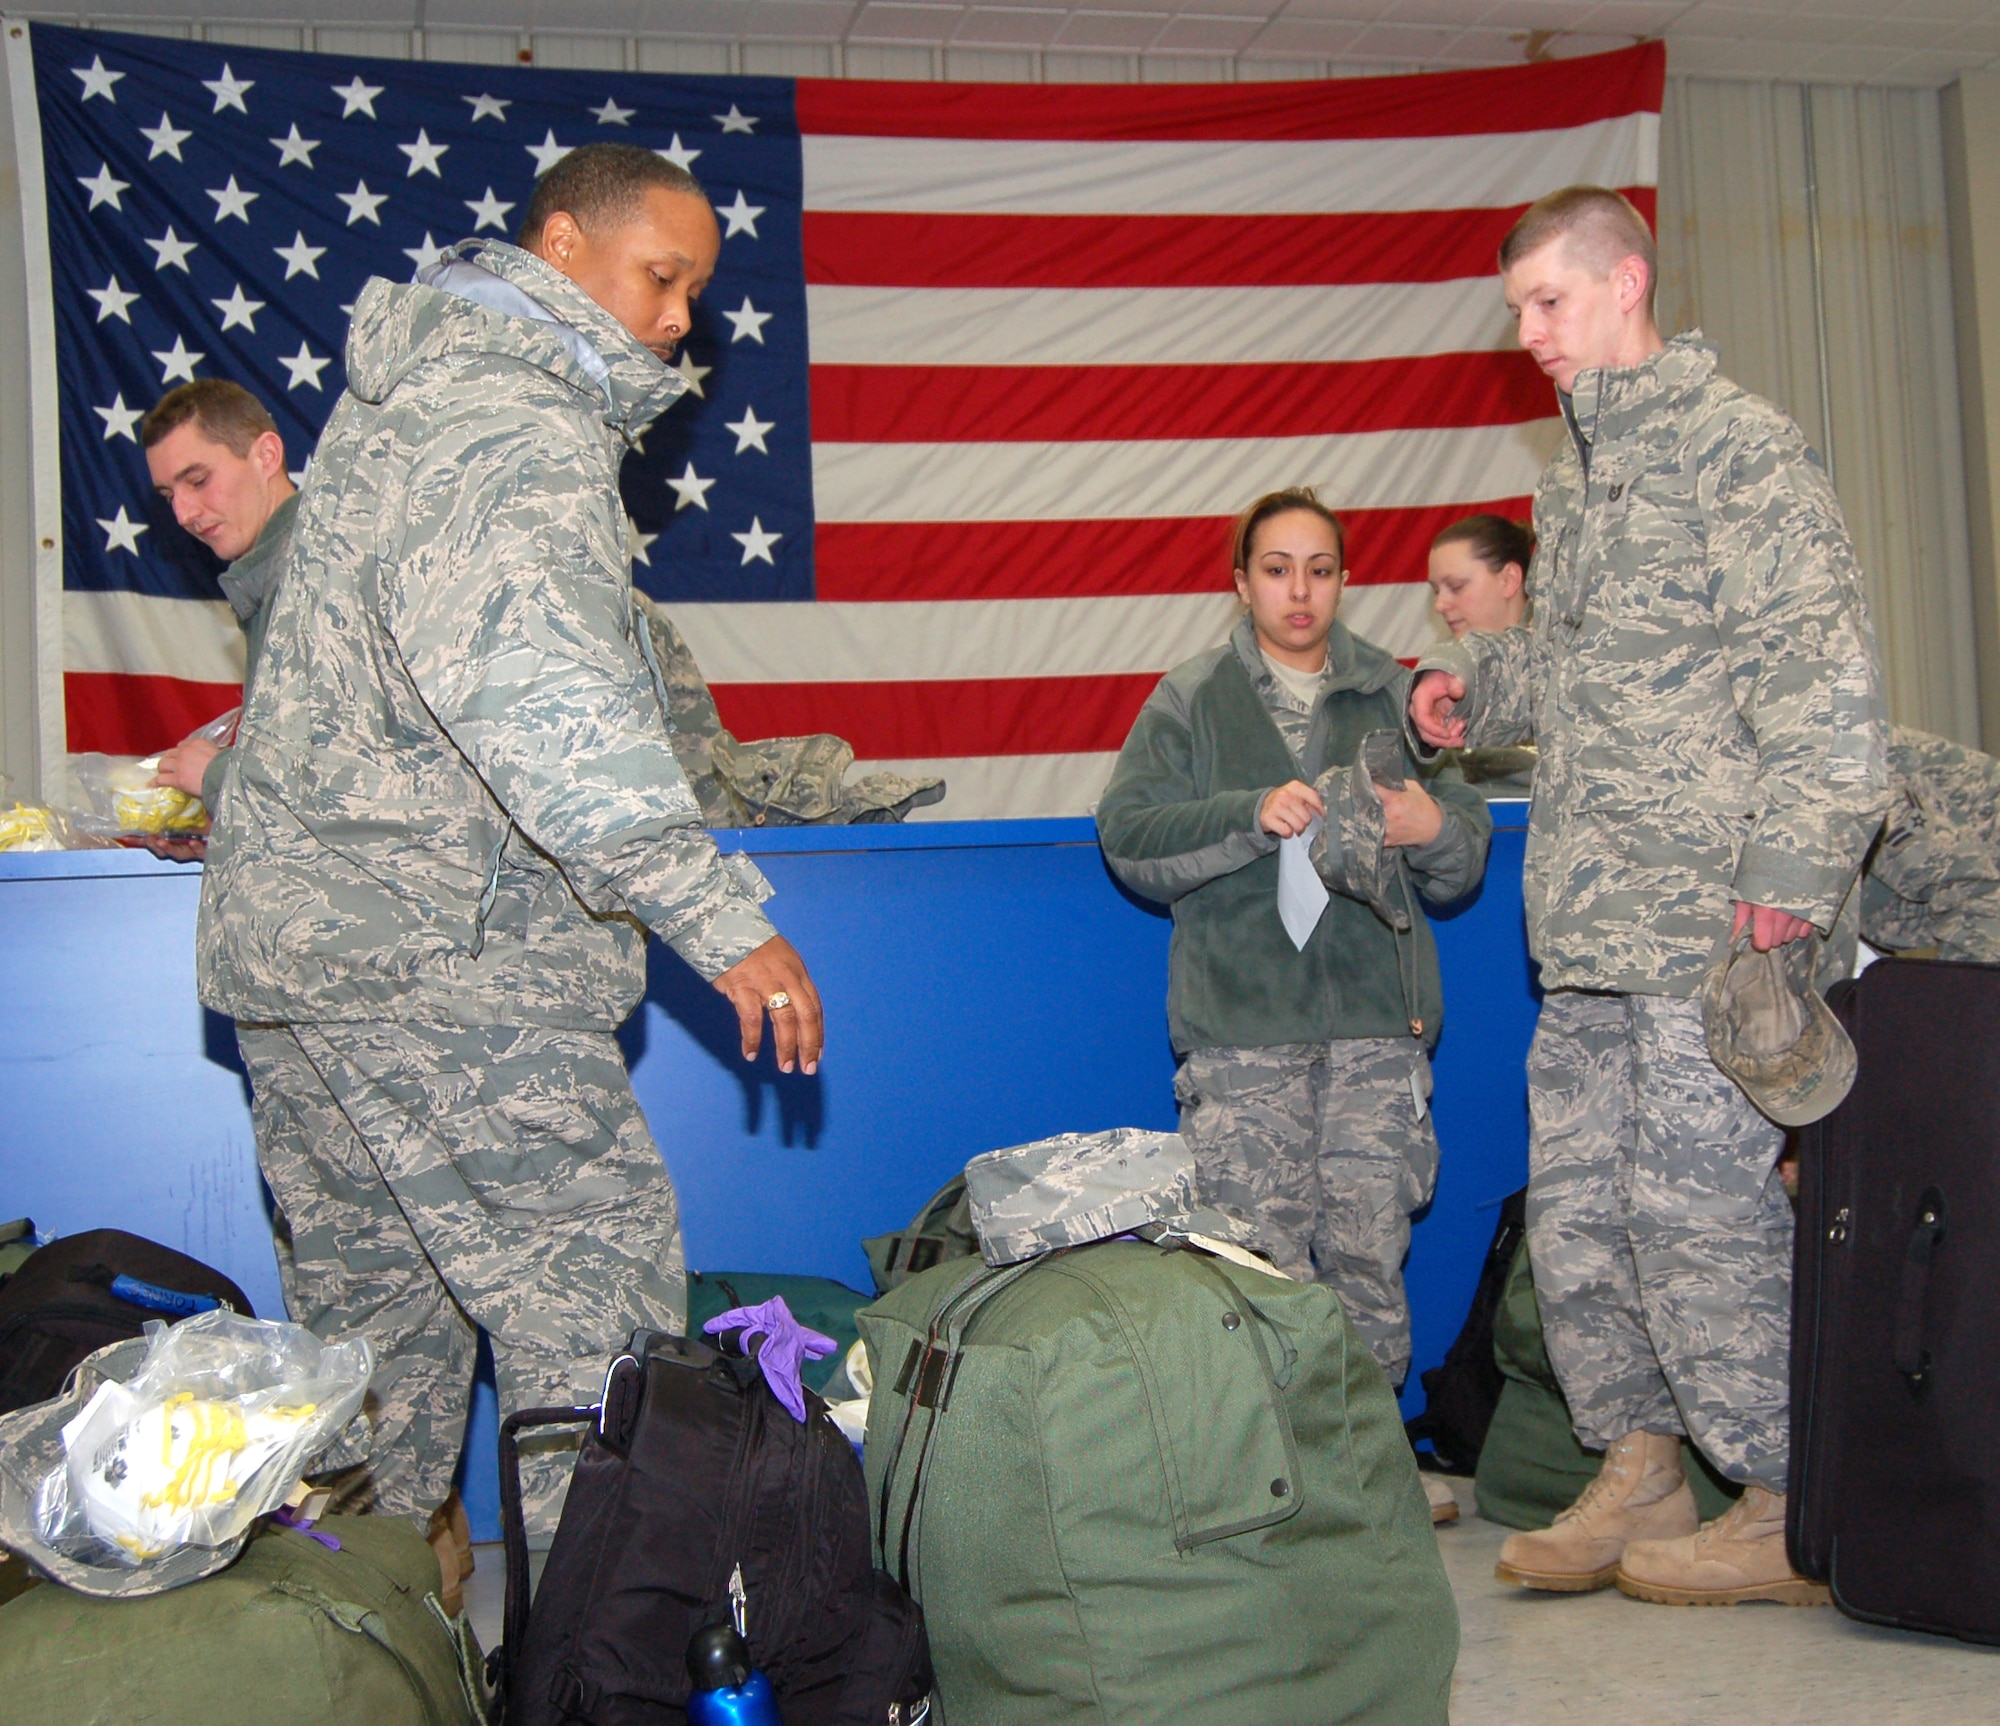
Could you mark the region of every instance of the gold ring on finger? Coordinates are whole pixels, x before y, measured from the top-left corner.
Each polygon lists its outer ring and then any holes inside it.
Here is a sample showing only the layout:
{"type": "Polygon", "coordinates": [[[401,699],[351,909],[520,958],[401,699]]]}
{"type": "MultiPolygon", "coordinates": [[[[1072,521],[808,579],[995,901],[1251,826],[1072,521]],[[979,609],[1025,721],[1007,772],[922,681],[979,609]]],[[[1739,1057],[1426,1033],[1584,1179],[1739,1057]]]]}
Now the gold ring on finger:
{"type": "Polygon", "coordinates": [[[769,996],[765,1003],[767,1010],[774,1013],[792,1006],[792,1001],[788,992],[781,990],[769,996]]]}

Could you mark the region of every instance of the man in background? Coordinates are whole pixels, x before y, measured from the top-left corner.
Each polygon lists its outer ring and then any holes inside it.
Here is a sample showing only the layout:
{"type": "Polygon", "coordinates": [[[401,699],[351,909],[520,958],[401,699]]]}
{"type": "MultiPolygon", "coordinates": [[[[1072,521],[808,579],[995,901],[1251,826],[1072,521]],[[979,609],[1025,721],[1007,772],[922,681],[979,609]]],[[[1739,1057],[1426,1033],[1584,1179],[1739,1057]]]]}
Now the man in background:
{"type": "Polygon", "coordinates": [[[1580,1443],[1606,1455],[1597,1479],[1549,1530],[1513,1535],[1502,1549],[1499,1576],[1530,1588],[1577,1592],[1609,1585],[1666,1604],[1824,1600],[1785,1554],[1792,1216],[1777,1168],[1784,1135],[1710,1059],[1699,993],[1726,942],[1744,935],[1760,950],[1833,934],[1889,799],[1882,687],[1856,559],[1826,472],[1789,417],[1718,375],[1715,350],[1695,332],[1664,341],[1653,318],[1656,254],[1645,220],[1615,190],[1573,186],[1533,204],[1503,242],[1499,269],[1521,342],[1555,384],[1567,435],[1537,487],[1532,622],[1497,634],[1471,633],[1420,660],[1409,701],[1413,729],[1428,747],[1538,744],[1525,889],[1531,949],[1546,993],[1528,1067],[1531,1138],[1528,1225],[1539,1310],[1580,1443]],[[1679,1458],[1683,1432],[1744,1492],[1728,1514],[1701,1528],[1679,1458]]]}
{"type": "MultiPolygon", "coordinates": [[[[282,573],[297,509],[297,491],[287,471],[284,443],[267,408],[248,389],[225,379],[201,378],[169,390],[141,421],[140,438],[154,487],[170,506],[180,526],[226,564],[219,581],[246,638],[245,700],[261,646],[266,608],[282,573]]],[[[227,762],[227,748],[196,735],[162,754],[155,782],[201,798],[213,816],[227,762]]]]}

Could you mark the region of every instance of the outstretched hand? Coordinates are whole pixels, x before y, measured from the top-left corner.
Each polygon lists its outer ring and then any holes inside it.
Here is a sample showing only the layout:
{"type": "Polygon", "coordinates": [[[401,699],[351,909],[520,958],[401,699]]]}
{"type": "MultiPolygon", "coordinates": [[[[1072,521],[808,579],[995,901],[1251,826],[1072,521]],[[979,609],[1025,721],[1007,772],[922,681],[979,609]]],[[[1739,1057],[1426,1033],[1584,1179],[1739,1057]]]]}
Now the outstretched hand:
{"type": "Polygon", "coordinates": [[[1766,952],[1814,933],[1813,923],[1780,909],[1737,901],[1731,937],[1732,943],[1748,926],[1751,930],[1753,947],[1760,952],[1766,952]]]}
{"type": "Polygon", "coordinates": [[[791,1073],[796,1061],[806,1074],[815,1074],[823,1046],[823,1013],[819,997],[799,954],[782,936],[774,936],[715,979],[713,986],[730,1000],[738,1015],[743,1059],[754,1061],[761,1047],[765,1015],[771,1020],[779,1071],[791,1073]]]}
{"type": "Polygon", "coordinates": [[[1448,672],[1435,669],[1421,673],[1414,681],[1408,704],[1408,717],[1417,735],[1429,748],[1440,749],[1461,747],[1465,736],[1465,722],[1452,716],[1454,705],[1465,698],[1466,687],[1462,679],[1448,672]]]}

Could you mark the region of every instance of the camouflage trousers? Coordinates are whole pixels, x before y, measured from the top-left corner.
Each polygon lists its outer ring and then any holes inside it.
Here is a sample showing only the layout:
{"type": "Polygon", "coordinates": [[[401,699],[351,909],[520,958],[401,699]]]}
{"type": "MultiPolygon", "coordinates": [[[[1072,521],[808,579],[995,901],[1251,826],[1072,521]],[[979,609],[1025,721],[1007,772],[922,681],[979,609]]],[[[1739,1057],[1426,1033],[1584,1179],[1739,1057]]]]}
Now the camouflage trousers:
{"type": "MultiPolygon", "coordinates": [[[[451,1492],[469,1408],[479,1327],[491,1337],[500,1410],[595,1403],[607,1365],[637,1325],[677,1331],[685,1313],[685,1281],[675,1193],[633,1095],[619,1046],[609,1034],[530,1028],[472,1028],[399,1022],[239,1027],[238,1040],[251,1080],[259,1163],[276,1201],[280,1273],[289,1314],[321,1336],[366,1335],[378,1362],[365,1408],[367,1443],[328,1456],[343,1507],[426,1518],[451,1492]]],[[[525,1517],[531,1538],[554,1533],[580,1434],[572,1429],[522,1442],[525,1517]]]]}
{"type": "Polygon", "coordinates": [[[1793,1217],[1776,1168],[1785,1138],[1709,1058],[1700,1001],[1559,991],[1546,997],[1528,1062],[1531,1147],[1527,1218],[1534,1277],[1551,1360],[1566,1394],[1579,1441],[1595,1450],[1633,1430],[1687,1435],[1727,1478],[1784,1492],[1788,1457],[1788,1368],[1793,1217]]]}
{"type": "Polygon", "coordinates": [[[1297,1280],[1322,1282],[1334,1291],[1391,1384],[1400,1386],[1411,1363],[1410,1321],[1401,1268],[1409,1246],[1411,1214],[1429,1200],[1435,1186],[1440,1151],[1429,1114],[1430,1070],[1425,1052],[1410,1039],[1346,1039],[1328,1043],[1195,1049],[1175,1078],[1181,1131],[1192,1149],[1205,1201],[1255,1230],[1254,1246],[1297,1280]]]}

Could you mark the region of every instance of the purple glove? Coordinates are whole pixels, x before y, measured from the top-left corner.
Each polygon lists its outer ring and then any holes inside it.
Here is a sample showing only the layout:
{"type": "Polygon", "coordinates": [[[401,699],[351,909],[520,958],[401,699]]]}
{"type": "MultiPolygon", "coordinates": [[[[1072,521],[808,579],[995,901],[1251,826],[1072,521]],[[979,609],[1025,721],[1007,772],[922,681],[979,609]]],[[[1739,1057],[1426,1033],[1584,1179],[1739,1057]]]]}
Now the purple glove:
{"type": "Polygon", "coordinates": [[[760,1304],[732,1309],[704,1323],[703,1334],[714,1335],[730,1330],[741,1330],[741,1345],[747,1355],[752,1337],[761,1334],[765,1339],[757,1359],[768,1387],[796,1421],[803,1423],[807,1415],[800,1373],[803,1360],[820,1360],[836,1350],[837,1341],[802,1325],[792,1314],[781,1295],[760,1304]]]}

